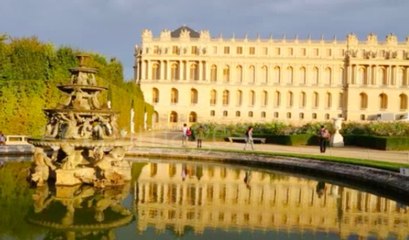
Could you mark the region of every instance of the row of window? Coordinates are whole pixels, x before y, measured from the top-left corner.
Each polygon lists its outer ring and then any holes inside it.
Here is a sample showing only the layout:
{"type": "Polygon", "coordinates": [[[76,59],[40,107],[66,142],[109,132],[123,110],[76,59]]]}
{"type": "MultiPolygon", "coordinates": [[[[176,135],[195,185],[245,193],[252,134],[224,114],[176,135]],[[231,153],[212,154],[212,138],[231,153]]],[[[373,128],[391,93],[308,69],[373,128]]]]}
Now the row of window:
{"type": "MultiPolygon", "coordinates": [[[[269,95],[269,91],[263,90],[260,96],[260,106],[268,106],[270,98],[269,95]]],[[[226,106],[230,105],[231,99],[231,94],[229,90],[224,90],[222,93],[222,105],[226,106]]],[[[171,88],[170,104],[177,104],[179,101],[179,91],[175,88],[171,88]]],[[[198,104],[199,94],[197,89],[192,88],[190,91],[190,104],[198,104]]],[[[213,89],[210,92],[210,97],[209,102],[210,106],[218,105],[218,96],[217,91],[213,89]]],[[[253,89],[248,92],[248,100],[246,103],[250,106],[255,106],[256,102],[256,93],[253,89]]],[[[282,94],[280,91],[276,91],[273,93],[274,97],[274,101],[273,105],[276,107],[280,107],[282,100],[282,94]]],[[[236,90],[236,106],[242,106],[244,103],[243,98],[243,94],[244,95],[242,90],[236,90]]],[[[287,106],[291,107],[295,105],[295,97],[293,92],[289,91],[286,96],[287,102],[287,106]]],[[[159,89],[153,87],[152,92],[152,103],[155,104],[159,103],[159,89]]],[[[318,107],[320,102],[319,92],[314,92],[312,95],[312,99],[313,107],[318,107]]],[[[325,96],[325,107],[332,107],[333,98],[332,94],[328,92],[325,96]]],[[[300,107],[306,107],[307,101],[307,94],[304,92],[300,92],[300,107]]],[[[341,92],[338,97],[339,99],[338,107],[342,107],[343,100],[343,95],[341,92]]]]}
{"type": "MultiPolygon", "coordinates": [[[[281,83],[294,84],[297,79],[300,84],[306,85],[308,82],[314,85],[322,83],[329,85],[335,84],[334,79],[339,79],[338,84],[342,84],[344,77],[344,68],[340,68],[335,70],[329,66],[322,70],[317,67],[313,67],[309,70],[305,67],[296,68],[289,66],[284,69],[279,66],[275,66],[271,69],[264,64],[258,71],[255,66],[250,64],[245,73],[242,65],[237,65],[233,73],[229,65],[225,65],[222,69],[222,75],[218,77],[218,66],[214,64],[210,66],[210,73],[209,80],[212,82],[217,82],[221,76],[223,82],[230,82],[233,74],[235,74],[236,82],[243,83],[245,78],[247,82],[255,84],[256,80],[261,83],[268,83],[272,80],[273,83],[281,83]]],[[[379,80],[384,85],[398,85],[407,86],[409,79],[407,68],[394,66],[390,67],[384,66],[353,66],[356,71],[351,80],[352,84],[376,85],[379,80]]],[[[176,62],[171,64],[170,73],[170,80],[177,80],[186,79],[193,80],[206,79],[206,72],[200,77],[199,64],[194,62],[190,63],[189,78],[180,75],[186,75],[180,72],[180,64],[176,62]]],[[[161,79],[160,63],[154,63],[152,66],[152,80],[157,80],[161,79]]],[[[145,76],[147,80],[149,76],[145,76]]]]}
{"type": "MultiPolygon", "coordinates": [[[[241,117],[246,116],[250,118],[257,117],[253,111],[248,111],[245,116],[244,114],[243,116],[241,111],[230,112],[226,110],[221,112],[221,116],[226,117],[232,116],[237,117],[241,117]],[[235,115],[230,115],[230,114],[234,114],[235,115]]],[[[172,111],[170,114],[169,118],[169,122],[173,123],[177,123],[178,121],[178,114],[176,111],[172,111]]],[[[193,123],[198,121],[198,117],[196,112],[190,112],[189,115],[189,123],[193,123]]],[[[295,114],[291,112],[287,112],[284,118],[289,119],[294,119],[296,118],[295,114]]],[[[280,119],[278,118],[283,118],[278,111],[273,113],[273,118],[280,119]]],[[[299,113],[297,118],[301,120],[306,118],[305,113],[299,113]]],[[[265,111],[261,111],[259,117],[261,118],[265,118],[267,117],[267,113],[265,111]]],[[[210,114],[211,118],[216,116],[216,111],[214,110],[210,110],[210,114]]],[[[330,114],[326,113],[325,115],[324,113],[324,119],[327,120],[331,119],[331,118],[330,114]]],[[[317,119],[318,117],[317,113],[312,113],[311,115],[311,119],[317,119]]],[[[155,123],[158,119],[157,112],[155,112],[153,118],[155,123]]],[[[342,117],[342,114],[340,114],[336,117],[342,117]]]]}
{"type": "MultiPolygon", "coordinates": [[[[382,92],[379,96],[379,109],[388,109],[388,95],[382,92]]],[[[408,96],[403,93],[399,95],[399,105],[401,110],[405,110],[408,109],[408,96]]],[[[286,92],[286,107],[292,107],[295,105],[295,94],[291,91],[286,92]]],[[[260,106],[269,106],[269,91],[263,90],[260,96],[260,106]]],[[[192,88],[190,91],[190,104],[198,104],[199,94],[197,89],[192,88]]],[[[324,103],[326,108],[331,108],[333,105],[333,94],[327,92],[324,97],[324,103]]],[[[230,91],[225,89],[222,93],[222,105],[226,106],[230,105],[230,91]]],[[[360,93],[360,108],[364,109],[368,108],[368,95],[365,93],[360,93]]],[[[171,93],[170,102],[176,105],[179,101],[179,92],[176,88],[172,88],[171,93]]],[[[247,102],[249,106],[254,106],[256,103],[256,92],[250,89],[248,96],[248,100],[247,102]]],[[[281,106],[282,94],[280,91],[274,91],[274,101],[273,105],[277,107],[281,106]]],[[[312,92],[312,107],[317,108],[319,107],[320,97],[318,92],[312,92]]],[[[236,90],[236,106],[243,106],[243,90],[236,90]]],[[[307,95],[305,92],[301,92],[299,96],[299,107],[306,107],[307,101],[307,95]]],[[[159,89],[153,87],[152,92],[152,103],[156,104],[159,103],[159,89]]],[[[213,89],[210,92],[210,106],[217,105],[217,91],[213,89]]],[[[338,98],[338,103],[337,107],[342,108],[343,106],[343,93],[339,93],[338,98]]]]}
{"type": "MultiPolygon", "coordinates": [[[[310,48],[302,47],[276,47],[278,46],[271,47],[263,46],[259,47],[251,46],[243,47],[245,46],[212,46],[208,47],[188,46],[182,46],[174,45],[170,47],[161,47],[155,44],[152,48],[152,54],[186,55],[204,55],[209,53],[211,55],[234,55],[239,56],[243,55],[258,56],[271,56],[310,57],[334,57],[343,58],[347,53],[353,57],[364,58],[366,59],[371,58],[383,58],[390,59],[394,58],[405,59],[409,57],[409,52],[404,50],[396,50],[392,51],[388,49],[369,50],[365,49],[357,49],[346,51],[346,47],[341,46],[336,48],[322,48],[314,47],[310,48]]],[[[151,52],[149,47],[145,47],[145,53],[148,54],[151,52]]]]}

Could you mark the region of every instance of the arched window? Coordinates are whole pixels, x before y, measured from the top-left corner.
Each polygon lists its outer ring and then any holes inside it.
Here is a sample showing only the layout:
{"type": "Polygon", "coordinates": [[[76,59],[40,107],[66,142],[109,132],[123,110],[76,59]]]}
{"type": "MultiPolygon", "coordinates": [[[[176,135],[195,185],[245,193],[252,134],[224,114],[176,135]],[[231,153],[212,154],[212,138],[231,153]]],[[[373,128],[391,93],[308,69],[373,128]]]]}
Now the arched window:
{"type": "Polygon", "coordinates": [[[236,68],[237,76],[237,82],[242,83],[243,81],[243,71],[242,66],[238,65],[236,68]]]}
{"type": "Polygon", "coordinates": [[[216,65],[212,65],[211,68],[210,77],[210,81],[215,82],[217,81],[217,67],[216,65]]]}
{"type": "Polygon", "coordinates": [[[318,108],[319,106],[319,94],[316,92],[314,92],[313,95],[313,100],[312,98],[313,106],[314,108],[318,108]]]}
{"type": "Polygon", "coordinates": [[[255,83],[255,68],[253,65],[249,67],[249,83],[255,83]]]}
{"type": "Polygon", "coordinates": [[[327,92],[326,95],[326,108],[331,108],[332,106],[332,94],[329,92],[327,92]]]}
{"type": "Polygon", "coordinates": [[[314,67],[312,72],[313,76],[312,77],[313,83],[314,85],[318,85],[319,83],[319,69],[316,67],[314,67]]]}
{"type": "Polygon", "coordinates": [[[235,102],[237,102],[237,106],[241,106],[242,104],[242,97],[243,99],[242,95],[243,95],[241,90],[238,90],[236,96],[237,101],[235,102]]]}
{"type": "Polygon", "coordinates": [[[380,109],[387,109],[388,105],[388,99],[386,94],[383,93],[379,95],[380,107],[380,109]]]}
{"type": "Polygon", "coordinates": [[[408,108],[408,98],[406,94],[401,94],[399,95],[400,101],[400,109],[403,110],[407,110],[408,108]]]}
{"type": "Polygon", "coordinates": [[[279,107],[281,103],[281,93],[278,91],[275,92],[275,96],[274,100],[275,98],[274,105],[275,107],[279,107]]]}
{"type": "Polygon", "coordinates": [[[300,70],[299,74],[300,80],[300,82],[302,85],[306,85],[307,84],[306,69],[305,67],[301,67],[300,70]]]}
{"type": "Polygon", "coordinates": [[[210,105],[216,105],[217,101],[217,94],[216,90],[212,89],[214,90],[211,90],[210,95],[210,105]]]}
{"type": "Polygon", "coordinates": [[[153,88],[152,91],[152,103],[158,103],[159,101],[159,90],[157,88],[153,88]]]}
{"type": "Polygon", "coordinates": [[[154,63],[152,66],[152,80],[159,80],[160,78],[160,65],[158,63],[154,63]]]}
{"type": "Polygon", "coordinates": [[[177,63],[172,63],[171,66],[171,80],[179,80],[179,64],[177,63]]]}
{"type": "Polygon", "coordinates": [[[267,84],[268,82],[268,70],[267,66],[262,66],[261,70],[262,72],[262,83],[267,84]]]}
{"type": "Polygon", "coordinates": [[[171,103],[173,104],[177,104],[178,102],[178,90],[174,88],[172,88],[171,91],[171,103]]]}
{"type": "Polygon", "coordinates": [[[174,111],[172,111],[170,115],[170,119],[168,120],[172,123],[174,123],[178,122],[178,114],[174,111]]]}
{"type": "Polygon", "coordinates": [[[222,102],[224,106],[228,105],[229,103],[229,92],[228,90],[224,90],[223,93],[223,100],[222,102]]]}
{"type": "Polygon", "coordinates": [[[223,70],[223,81],[225,82],[229,82],[230,80],[230,68],[229,66],[225,66],[223,70]]]}
{"type": "Polygon", "coordinates": [[[306,107],[306,103],[307,97],[306,99],[306,94],[305,92],[301,92],[300,97],[300,106],[301,108],[305,108],[306,107]]]}
{"type": "Polygon", "coordinates": [[[331,85],[332,83],[332,72],[331,68],[328,67],[325,69],[324,76],[325,85],[331,85]]]}
{"type": "Polygon", "coordinates": [[[196,89],[192,88],[190,93],[191,99],[191,104],[197,104],[198,102],[198,91],[196,89]]]}
{"type": "Polygon", "coordinates": [[[280,77],[281,79],[281,71],[279,66],[275,66],[273,72],[274,78],[273,80],[275,84],[279,84],[281,80],[280,77]]]}
{"type": "Polygon", "coordinates": [[[197,122],[197,114],[194,112],[190,112],[189,117],[189,122],[192,123],[197,122]]]}
{"type": "Polygon", "coordinates": [[[192,63],[190,67],[190,80],[199,80],[198,66],[197,63],[192,63]]]}
{"type": "Polygon", "coordinates": [[[255,93],[252,89],[249,94],[249,102],[250,106],[254,106],[255,104],[255,93]]]}
{"type": "Polygon", "coordinates": [[[264,91],[263,89],[261,99],[262,106],[264,106],[264,107],[268,105],[268,93],[265,89],[264,91]]]}
{"type": "Polygon", "coordinates": [[[289,85],[293,84],[293,69],[290,65],[288,68],[287,66],[287,84],[291,84],[289,85]]]}
{"type": "Polygon", "coordinates": [[[366,71],[364,67],[362,66],[358,68],[358,73],[357,77],[356,84],[360,85],[363,84],[367,84],[366,79],[366,71]]]}
{"type": "Polygon", "coordinates": [[[287,106],[289,107],[293,107],[293,94],[290,90],[287,94],[287,106]]]}
{"type": "Polygon", "coordinates": [[[368,97],[366,93],[360,93],[360,107],[361,109],[365,109],[368,108],[368,97]]]}

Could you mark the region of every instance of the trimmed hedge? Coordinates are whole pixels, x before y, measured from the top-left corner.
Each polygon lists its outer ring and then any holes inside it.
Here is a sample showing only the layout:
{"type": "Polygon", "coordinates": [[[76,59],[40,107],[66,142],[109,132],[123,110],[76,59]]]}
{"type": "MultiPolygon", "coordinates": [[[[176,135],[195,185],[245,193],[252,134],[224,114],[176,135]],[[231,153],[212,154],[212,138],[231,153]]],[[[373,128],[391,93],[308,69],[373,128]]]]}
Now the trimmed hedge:
{"type": "Polygon", "coordinates": [[[399,137],[395,136],[387,137],[379,136],[357,135],[347,135],[345,136],[344,137],[344,141],[345,145],[350,145],[363,147],[381,150],[409,150],[409,138],[407,137],[399,137]]]}

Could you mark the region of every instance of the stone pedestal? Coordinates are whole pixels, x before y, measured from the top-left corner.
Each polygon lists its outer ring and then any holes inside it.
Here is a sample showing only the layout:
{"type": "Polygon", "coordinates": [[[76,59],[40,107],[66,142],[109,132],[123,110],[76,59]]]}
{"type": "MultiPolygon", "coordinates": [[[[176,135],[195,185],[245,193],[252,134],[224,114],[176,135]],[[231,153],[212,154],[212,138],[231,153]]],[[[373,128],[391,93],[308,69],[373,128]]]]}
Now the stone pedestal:
{"type": "Polygon", "coordinates": [[[333,121],[334,121],[333,125],[334,123],[335,132],[331,138],[331,146],[334,147],[343,147],[344,145],[343,137],[339,132],[339,131],[342,127],[342,123],[343,119],[341,118],[334,118],[333,121]]]}

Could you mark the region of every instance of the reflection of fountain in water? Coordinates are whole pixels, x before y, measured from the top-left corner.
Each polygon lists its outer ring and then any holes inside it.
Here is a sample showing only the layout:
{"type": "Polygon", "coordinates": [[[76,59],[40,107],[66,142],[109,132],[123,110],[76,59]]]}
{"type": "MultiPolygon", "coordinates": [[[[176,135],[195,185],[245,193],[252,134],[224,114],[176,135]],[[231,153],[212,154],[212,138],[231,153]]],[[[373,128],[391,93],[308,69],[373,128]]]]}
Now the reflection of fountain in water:
{"type": "Polygon", "coordinates": [[[123,159],[126,151],[126,147],[131,145],[130,141],[119,139],[117,120],[117,113],[111,110],[109,104],[101,104],[99,94],[107,88],[98,86],[95,75],[96,70],[85,66],[88,56],[78,55],[80,66],[69,70],[71,74],[70,84],[58,85],[58,88],[67,95],[66,101],[56,108],[44,110],[48,120],[44,139],[30,139],[29,142],[35,146],[34,163],[31,171],[30,180],[38,186],[42,186],[50,179],[55,180],[56,185],[73,185],[85,183],[101,187],[109,185],[120,185],[130,180],[130,172],[129,163],[123,159]]]}
{"type": "Polygon", "coordinates": [[[53,230],[48,234],[56,234],[51,237],[56,238],[57,236],[64,236],[68,239],[73,239],[90,235],[97,237],[109,239],[115,239],[112,237],[114,229],[130,223],[133,219],[131,211],[122,205],[123,200],[129,195],[129,183],[122,186],[115,186],[103,188],[103,189],[85,185],[69,186],[57,186],[52,192],[47,185],[37,187],[33,195],[34,209],[29,214],[27,218],[29,222],[49,228],[53,230]]]}
{"type": "Polygon", "coordinates": [[[322,233],[339,235],[340,239],[347,239],[354,235],[367,239],[375,236],[380,239],[385,239],[389,236],[396,236],[396,239],[406,239],[409,235],[408,226],[409,211],[394,201],[378,196],[326,182],[320,183],[314,180],[300,178],[279,173],[254,171],[250,169],[238,169],[221,166],[212,166],[202,164],[151,162],[142,169],[135,192],[135,209],[137,209],[137,229],[141,232],[147,231],[149,226],[154,226],[159,233],[163,233],[167,229],[171,229],[178,235],[183,235],[188,229],[192,229],[197,234],[205,234],[206,229],[225,229],[231,231],[282,231],[287,232],[300,231],[315,234],[322,233]]]}

